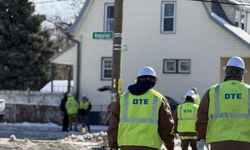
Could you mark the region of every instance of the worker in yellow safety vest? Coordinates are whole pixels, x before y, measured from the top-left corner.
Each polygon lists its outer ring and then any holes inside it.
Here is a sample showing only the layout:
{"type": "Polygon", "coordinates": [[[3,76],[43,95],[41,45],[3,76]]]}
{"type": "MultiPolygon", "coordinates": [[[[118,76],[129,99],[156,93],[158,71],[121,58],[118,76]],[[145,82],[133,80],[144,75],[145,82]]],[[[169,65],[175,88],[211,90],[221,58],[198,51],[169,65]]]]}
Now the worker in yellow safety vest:
{"type": "Polygon", "coordinates": [[[65,106],[65,108],[66,108],[69,120],[69,130],[73,130],[72,129],[74,126],[74,131],[77,131],[78,115],[78,103],[76,99],[74,97],[72,93],[69,93],[67,99],[65,106]]]}
{"type": "Polygon", "coordinates": [[[243,82],[243,75],[247,72],[245,67],[245,63],[242,58],[237,56],[232,56],[228,61],[225,67],[225,79],[222,83],[214,85],[207,91],[203,97],[198,110],[198,119],[196,125],[198,135],[197,140],[198,140],[197,145],[198,149],[204,142],[211,144],[211,150],[249,150],[250,148],[250,86],[243,82]]]}
{"type": "Polygon", "coordinates": [[[82,96],[82,97],[79,102],[79,108],[78,112],[79,120],[82,126],[82,131],[83,133],[86,132],[86,127],[87,129],[87,131],[90,132],[90,123],[89,112],[92,108],[92,106],[87,96],[82,96]]]}
{"type": "Polygon", "coordinates": [[[174,113],[173,116],[175,123],[175,133],[178,133],[181,140],[181,146],[182,150],[188,150],[189,144],[192,148],[192,150],[196,150],[196,136],[195,125],[197,118],[197,114],[198,106],[194,101],[195,94],[193,90],[189,90],[185,95],[185,102],[177,107],[177,109],[174,113]]]}
{"type": "Polygon", "coordinates": [[[163,95],[156,91],[153,87],[155,86],[157,78],[155,70],[152,67],[146,66],[139,70],[136,82],[128,87],[128,92],[123,93],[120,98],[120,99],[115,102],[112,107],[108,131],[108,139],[109,145],[111,149],[132,150],[158,150],[161,146],[163,141],[168,150],[174,150],[174,137],[173,126],[174,122],[171,113],[169,104],[167,100],[163,95]]]}

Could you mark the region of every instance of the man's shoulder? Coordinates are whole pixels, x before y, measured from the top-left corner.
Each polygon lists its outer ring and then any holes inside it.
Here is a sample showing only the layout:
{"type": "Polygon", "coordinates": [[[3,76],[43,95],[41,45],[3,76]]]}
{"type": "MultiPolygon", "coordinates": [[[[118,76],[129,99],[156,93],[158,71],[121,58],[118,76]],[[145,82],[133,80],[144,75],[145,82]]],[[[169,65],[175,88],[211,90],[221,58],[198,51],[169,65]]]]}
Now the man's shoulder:
{"type": "Polygon", "coordinates": [[[153,94],[161,98],[162,100],[164,98],[163,94],[162,94],[158,91],[154,89],[152,89],[150,90],[154,93],[153,94]]]}
{"type": "Polygon", "coordinates": [[[214,88],[224,83],[223,81],[222,83],[218,83],[211,86],[209,89],[214,88]]]}

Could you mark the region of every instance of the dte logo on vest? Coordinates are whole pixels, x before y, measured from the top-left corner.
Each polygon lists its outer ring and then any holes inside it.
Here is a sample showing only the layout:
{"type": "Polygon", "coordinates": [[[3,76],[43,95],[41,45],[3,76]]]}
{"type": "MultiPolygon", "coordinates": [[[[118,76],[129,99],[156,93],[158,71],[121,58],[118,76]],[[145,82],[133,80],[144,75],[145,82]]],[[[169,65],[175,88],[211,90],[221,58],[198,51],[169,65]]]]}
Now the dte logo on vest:
{"type": "Polygon", "coordinates": [[[188,109],[183,110],[184,113],[192,113],[192,110],[188,109]]]}
{"type": "Polygon", "coordinates": [[[148,99],[133,99],[133,104],[138,104],[143,105],[141,104],[148,105],[148,99]]]}
{"type": "Polygon", "coordinates": [[[232,100],[237,99],[242,99],[242,96],[241,95],[243,94],[239,93],[225,93],[224,98],[227,99],[234,99],[232,100]]]}

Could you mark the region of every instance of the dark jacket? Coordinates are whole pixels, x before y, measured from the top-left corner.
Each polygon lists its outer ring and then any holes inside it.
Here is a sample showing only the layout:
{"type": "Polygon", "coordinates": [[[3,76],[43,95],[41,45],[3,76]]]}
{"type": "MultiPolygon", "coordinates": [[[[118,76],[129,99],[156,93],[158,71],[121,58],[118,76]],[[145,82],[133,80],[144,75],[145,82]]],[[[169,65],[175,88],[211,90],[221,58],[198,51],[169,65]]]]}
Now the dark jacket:
{"type": "Polygon", "coordinates": [[[67,100],[67,96],[64,96],[61,101],[60,105],[60,109],[61,111],[66,113],[66,109],[65,105],[67,100]]]}
{"type": "MultiPolygon", "coordinates": [[[[205,139],[206,137],[206,132],[208,121],[208,114],[210,97],[209,96],[209,90],[211,89],[208,89],[203,97],[199,106],[197,115],[198,119],[196,123],[197,138],[198,142],[200,139],[205,139]]],[[[246,142],[234,141],[222,141],[224,142],[219,142],[211,143],[211,150],[238,150],[236,149],[245,150],[250,150],[250,143],[246,142]]],[[[240,79],[236,79],[230,78],[225,81],[230,80],[238,80],[240,79]]],[[[239,127],[240,129],[240,125],[239,123],[239,127]]]]}
{"type": "MultiPolygon", "coordinates": [[[[163,98],[165,99],[162,99],[162,106],[160,107],[159,114],[159,118],[158,127],[159,127],[158,131],[161,138],[168,150],[173,150],[174,148],[174,134],[173,127],[174,123],[169,105],[167,99],[163,98]]],[[[110,125],[107,131],[108,133],[108,138],[109,146],[112,148],[118,148],[117,138],[118,134],[118,129],[120,110],[120,106],[119,101],[117,101],[113,103],[112,108],[110,120],[109,125],[110,123],[110,125]]],[[[146,92],[153,87],[150,84],[146,83],[137,83],[128,87],[129,92],[135,95],[140,95],[146,92]]],[[[156,149],[142,146],[125,146],[120,148],[122,149],[120,150],[154,150],[156,149]]]]}

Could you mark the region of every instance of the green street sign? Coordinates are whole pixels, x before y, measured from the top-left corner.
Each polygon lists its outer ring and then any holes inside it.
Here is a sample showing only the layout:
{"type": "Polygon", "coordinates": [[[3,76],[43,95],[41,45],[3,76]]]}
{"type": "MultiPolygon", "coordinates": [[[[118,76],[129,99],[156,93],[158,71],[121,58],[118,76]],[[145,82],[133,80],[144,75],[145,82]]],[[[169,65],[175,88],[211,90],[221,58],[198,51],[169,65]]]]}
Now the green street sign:
{"type": "Polygon", "coordinates": [[[113,37],[113,32],[93,32],[93,37],[92,35],[93,39],[104,39],[102,40],[112,39],[113,37]]]}

